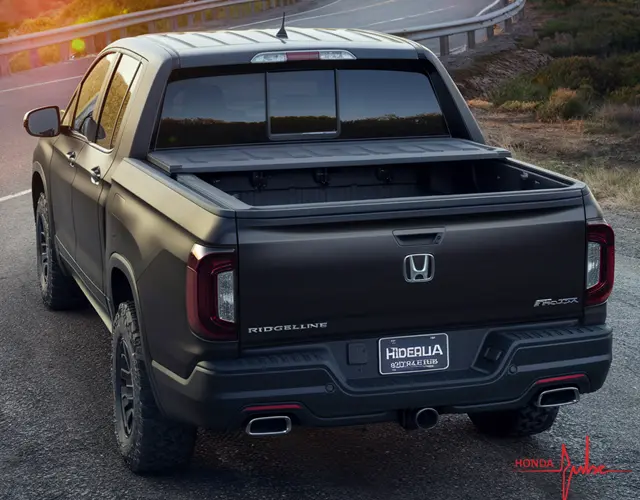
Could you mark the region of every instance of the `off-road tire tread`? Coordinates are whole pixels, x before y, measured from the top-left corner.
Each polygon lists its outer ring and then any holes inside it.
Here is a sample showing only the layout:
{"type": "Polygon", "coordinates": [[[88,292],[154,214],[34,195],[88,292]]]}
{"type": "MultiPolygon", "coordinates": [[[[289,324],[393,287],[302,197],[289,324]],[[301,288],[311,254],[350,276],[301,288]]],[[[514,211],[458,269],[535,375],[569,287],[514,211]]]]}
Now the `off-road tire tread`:
{"type": "Polygon", "coordinates": [[[533,405],[529,405],[521,409],[496,412],[487,412],[473,413],[468,415],[470,419],[476,427],[481,433],[496,437],[525,437],[535,435],[549,430],[554,424],[560,408],[540,408],[533,405]]]}
{"type": "MultiPolygon", "coordinates": [[[[194,450],[197,434],[197,428],[167,419],[158,408],[152,390],[145,364],[137,318],[133,300],[120,304],[114,320],[112,357],[116,352],[116,348],[119,337],[123,335],[131,348],[132,358],[131,370],[133,379],[134,415],[134,431],[127,441],[123,442],[115,426],[116,439],[125,462],[129,469],[138,474],[166,472],[183,468],[189,465],[194,450]]],[[[115,364],[112,359],[113,381],[116,382],[115,364]]],[[[118,408],[114,404],[114,419],[118,408]]]]}
{"type": "MultiPolygon", "coordinates": [[[[82,306],[86,303],[86,299],[74,279],[65,273],[60,264],[55,246],[50,224],[47,198],[44,193],[40,193],[36,208],[36,232],[37,230],[37,217],[42,215],[43,223],[46,227],[45,230],[47,241],[48,263],[49,267],[48,274],[48,283],[46,291],[39,286],[43,302],[47,308],[54,311],[69,310],[75,309],[82,306]]],[[[38,278],[38,283],[40,286],[40,281],[38,278]]]]}

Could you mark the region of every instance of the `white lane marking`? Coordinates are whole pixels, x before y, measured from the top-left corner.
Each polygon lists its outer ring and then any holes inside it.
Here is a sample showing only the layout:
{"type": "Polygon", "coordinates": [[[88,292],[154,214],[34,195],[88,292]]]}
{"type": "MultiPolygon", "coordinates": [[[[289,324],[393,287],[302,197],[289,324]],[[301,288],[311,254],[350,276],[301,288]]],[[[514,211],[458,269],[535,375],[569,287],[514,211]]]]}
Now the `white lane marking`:
{"type": "MultiPolygon", "coordinates": [[[[336,0],[329,4],[316,8],[306,11],[286,16],[286,20],[299,16],[307,14],[328,8],[339,3],[343,2],[343,0],[336,0]]],[[[261,24],[267,23],[275,21],[281,21],[282,17],[280,15],[279,17],[240,25],[234,26],[227,29],[234,29],[261,24]]]]}
{"type": "Polygon", "coordinates": [[[481,16],[494,7],[502,1],[503,0],[495,0],[494,2],[481,10],[476,16],[477,17],[481,16]]]}
{"type": "MultiPolygon", "coordinates": [[[[355,12],[383,5],[397,2],[397,0],[385,0],[385,1],[374,3],[364,6],[341,11],[331,13],[312,16],[296,19],[296,21],[304,21],[317,19],[335,16],[340,16],[344,14],[355,12]]],[[[259,24],[264,23],[269,21],[262,21],[254,24],[259,24]]],[[[299,14],[305,14],[313,11],[309,11],[299,14]]],[[[280,21],[281,17],[276,19],[280,21]]],[[[242,26],[248,26],[247,24],[242,26]]]]}
{"type": "Polygon", "coordinates": [[[16,193],[2,197],[0,197],[0,203],[19,197],[26,195],[31,193],[31,189],[27,190],[16,193]]]}
{"type": "Polygon", "coordinates": [[[405,20],[423,16],[426,15],[440,12],[452,9],[457,8],[457,6],[451,6],[435,10],[423,12],[416,14],[398,18],[382,21],[376,22],[365,26],[366,28],[382,24],[386,24],[405,20]]]}
{"type": "Polygon", "coordinates": [[[0,90],[0,94],[16,91],[37,87],[50,84],[63,82],[82,78],[82,75],[77,76],[60,79],[44,82],[17,87],[8,89],[0,90]]]}

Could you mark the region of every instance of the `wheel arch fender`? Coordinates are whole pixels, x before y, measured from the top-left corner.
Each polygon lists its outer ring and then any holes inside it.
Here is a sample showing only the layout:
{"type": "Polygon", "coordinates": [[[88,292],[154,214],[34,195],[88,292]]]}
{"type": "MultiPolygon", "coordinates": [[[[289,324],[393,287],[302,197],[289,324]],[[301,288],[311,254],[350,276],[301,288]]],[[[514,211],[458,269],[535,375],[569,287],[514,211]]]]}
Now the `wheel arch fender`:
{"type": "Polygon", "coordinates": [[[125,257],[118,253],[112,253],[108,261],[106,268],[106,282],[105,290],[111,319],[115,318],[118,304],[116,304],[117,298],[114,300],[113,279],[113,271],[116,269],[122,273],[127,280],[136,311],[137,322],[142,342],[141,346],[147,371],[156,403],[160,409],[164,413],[157,395],[157,389],[152,366],[152,359],[148,347],[146,331],[144,325],[144,317],[141,305],[139,293],[136,282],[134,269],[130,262],[125,257]]]}
{"type": "Polygon", "coordinates": [[[32,166],[31,185],[31,189],[32,203],[35,213],[35,208],[37,204],[39,197],[39,193],[42,191],[49,200],[49,193],[46,176],[43,167],[39,161],[34,161],[32,166]]]}

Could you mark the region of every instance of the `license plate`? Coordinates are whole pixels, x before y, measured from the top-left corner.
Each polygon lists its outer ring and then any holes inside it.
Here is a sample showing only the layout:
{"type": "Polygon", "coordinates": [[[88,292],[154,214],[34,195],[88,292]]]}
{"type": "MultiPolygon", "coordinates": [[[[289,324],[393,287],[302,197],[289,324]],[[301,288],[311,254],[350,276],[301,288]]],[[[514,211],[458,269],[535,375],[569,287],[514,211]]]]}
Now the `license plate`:
{"type": "Polygon", "coordinates": [[[384,375],[446,370],[449,366],[449,352],[448,335],[443,333],[432,334],[386,338],[379,339],[379,373],[384,375]]]}

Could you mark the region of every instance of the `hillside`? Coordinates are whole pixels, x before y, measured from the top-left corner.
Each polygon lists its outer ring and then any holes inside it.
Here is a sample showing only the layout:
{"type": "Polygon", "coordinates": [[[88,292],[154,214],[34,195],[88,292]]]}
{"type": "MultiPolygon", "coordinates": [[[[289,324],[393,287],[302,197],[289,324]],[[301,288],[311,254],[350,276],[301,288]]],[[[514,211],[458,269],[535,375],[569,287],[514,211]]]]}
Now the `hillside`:
{"type": "Polygon", "coordinates": [[[98,20],[125,13],[156,8],[181,3],[185,0],[42,0],[0,0],[0,36],[7,36],[9,30],[14,30],[21,34],[41,31],[70,25],[98,20]]]}
{"type": "Polygon", "coordinates": [[[39,15],[44,15],[61,7],[72,2],[72,0],[0,0],[0,14],[1,12],[0,22],[13,25],[18,24],[25,19],[36,17],[39,15]]]}

